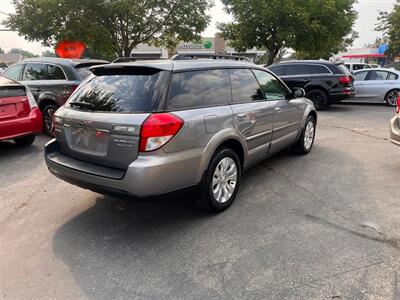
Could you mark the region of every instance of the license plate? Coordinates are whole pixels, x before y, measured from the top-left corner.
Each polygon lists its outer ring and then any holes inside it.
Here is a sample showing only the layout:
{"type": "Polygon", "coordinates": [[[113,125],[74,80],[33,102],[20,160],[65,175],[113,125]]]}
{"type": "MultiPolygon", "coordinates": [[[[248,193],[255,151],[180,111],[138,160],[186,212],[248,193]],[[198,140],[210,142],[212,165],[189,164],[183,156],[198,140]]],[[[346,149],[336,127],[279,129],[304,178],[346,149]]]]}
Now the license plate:
{"type": "Polygon", "coordinates": [[[73,150],[78,151],[83,153],[99,155],[106,155],[108,146],[109,138],[109,133],[104,131],[81,128],[70,127],[70,146],[73,150]]]}
{"type": "Polygon", "coordinates": [[[7,104],[5,105],[1,105],[0,108],[0,117],[6,117],[15,116],[16,114],[16,109],[14,104],[7,104]]]}

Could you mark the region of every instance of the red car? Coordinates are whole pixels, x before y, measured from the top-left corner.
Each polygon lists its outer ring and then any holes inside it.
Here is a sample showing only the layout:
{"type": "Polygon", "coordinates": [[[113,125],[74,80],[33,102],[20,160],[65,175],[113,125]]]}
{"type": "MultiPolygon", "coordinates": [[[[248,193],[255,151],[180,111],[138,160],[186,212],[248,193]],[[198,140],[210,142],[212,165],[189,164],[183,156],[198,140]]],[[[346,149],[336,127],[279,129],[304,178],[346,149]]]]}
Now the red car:
{"type": "Polygon", "coordinates": [[[33,143],[35,139],[35,136],[41,133],[43,129],[42,115],[33,96],[27,87],[15,81],[0,76],[0,140],[6,140],[13,139],[17,145],[29,145],[33,143]]]}

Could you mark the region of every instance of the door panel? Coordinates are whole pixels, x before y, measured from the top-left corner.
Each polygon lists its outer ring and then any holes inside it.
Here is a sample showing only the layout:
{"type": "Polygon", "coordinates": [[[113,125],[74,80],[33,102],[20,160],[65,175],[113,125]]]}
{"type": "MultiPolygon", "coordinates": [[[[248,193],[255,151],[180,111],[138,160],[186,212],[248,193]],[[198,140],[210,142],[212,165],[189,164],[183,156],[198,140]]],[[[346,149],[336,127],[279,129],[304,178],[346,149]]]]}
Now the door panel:
{"type": "Polygon", "coordinates": [[[256,77],[259,82],[267,101],[272,108],[273,120],[272,144],[271,147],[270,152],[275,152],[289,145],[294,142],[297,136],[304,111],[306,105],[299,100],[294,99],[290,100],[292,96],[291,93],[281,81],[273,75],[267,72],[259,70],[254,70],[256,77]]]}
{"type": "Polygon", "coordinates": [[[299,132],[301,122],[304,112],[305,108],[305,104],[295,99],[291,100],[286,99],[282,100],[273,101],[273,106],[274,110],[273,119],[274,122],[272,139],[271,152],[276,152],[294,143],[297,136],[299,132]]]}
{"type": "Polygon", "coordinates": [[[235,127],[246,141],[248,152],[248,159],[250,163],[267,155],[270,147],[273,123],[273,108],[271,103],[265,100],[264,95],[258,82],[253,72],[249,69],[230,69],[229,73],[232,90],[232,97],[234,104],[231,105],[234,117],[234,121],[235,127]]]}

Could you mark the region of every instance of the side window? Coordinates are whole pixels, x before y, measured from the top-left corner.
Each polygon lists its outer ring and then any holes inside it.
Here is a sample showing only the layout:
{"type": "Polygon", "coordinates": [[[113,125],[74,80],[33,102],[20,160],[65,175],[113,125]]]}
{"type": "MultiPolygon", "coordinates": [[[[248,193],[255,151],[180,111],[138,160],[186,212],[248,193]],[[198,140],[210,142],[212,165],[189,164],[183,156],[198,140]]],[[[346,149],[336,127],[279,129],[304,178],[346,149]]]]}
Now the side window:
{"type": "Polygon", "coordinates": [[[230,90],[229,79],[227,70],[204,70],[202,71],[193,71],[177,73],[173,74],[167,106],[167,110],[176,110],[212,106],[225,105],[230,103],[230,90]]]}
{"type": "Polygon", "coordinates": [[[388,72],[384,71],[370,71],[370,75],[368,80],[386,80],[387,76],[388,76],[388,72]]]}
{"type": "Polygon", "coordinates": [[[57,66],[53,65],[47,65],[47,79],[50,80],[64,80],[66,79],[64,74],[61,68],[57,66]]]}
{"type": "Polygon", "coordinates": [[[397,74],[389,72],[388,75],[387,80],[397,80],[399,77],[397,74]]]}
{"type": "Polygon", "coordinates": [[[368,73],[369,72],[359,72],[354,75],[355,81],[361,81],[365,80],[368,73]]]}
{"type": "Polygon", "coordinates": [[[304,75],[309,74],[309,70],[308,65],[300,64],[299,64],[295,63],[297,64],[287,65],[286,75],[304,75]]]}
{"type": "Polygon", "coordinates": [[[279,76],[284,76],[285,74],[285,66],[276,66],[268,68],[270,70],[274,73],[279,76]]]}
{"type": "Polygon", "coordinates": [[[2,75],[3,76],[10,79],[18,81],[20,78],[21,72],[23,68],[23,64],[19,64],[14,66],[13,66],[7,69],[2,75]]]}
{"type": "Polygon", "coordinates": [[[245,103],[260,100],[264,100],[264,97],[260,87],[253,73],[250,69],[230,69],[229,73],[232,89],[232,94],[233,102],[238,103],[245,103]]]}
{"type": "Polygon", "coordinates": [[[310,65],[308,66],[309,70],[309,74],[330,74],[331,72],[325,67],[321,65],[310,65]]]}
{"type": "Polygon", "coordinates": [[[286,98],[288,92],[286,88],[279,82],[277,78],[276,78],[272,75],[266,72],[259,70],[254,70],[254,73],[256,77],[267,100],[273,101],[274,100],[281,100],[286,98]]]}
{"type": "Polygon", "coordinates": [[[45,80],[46,66],[45,64],[32,64],[28,63],[30,64],[26,64],[24,71],[22,80],[24,81],[39,80],[45,80]]]}

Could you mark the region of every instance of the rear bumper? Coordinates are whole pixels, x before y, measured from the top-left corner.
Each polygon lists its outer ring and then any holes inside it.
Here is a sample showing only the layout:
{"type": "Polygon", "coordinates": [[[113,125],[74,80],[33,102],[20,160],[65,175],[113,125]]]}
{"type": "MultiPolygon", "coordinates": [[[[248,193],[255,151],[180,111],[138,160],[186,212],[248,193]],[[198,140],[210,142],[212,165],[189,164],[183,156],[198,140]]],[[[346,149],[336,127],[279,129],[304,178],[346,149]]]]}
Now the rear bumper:
{"type": "Polygon", "coordinates": [[[41,133],[43,129],[42,114],[38,108],[33,108],[30,113],[27,117],[6,121],[0,121],[0,140],[5,140],[33,134],[36,135],[41,133]]]}
{"type": "Polygon", "coordinates": [[[348,87],[350,88],[344,88],[344,90],[338,91],[332,91],[329,95],[331,103],[335,103],[340,102],[340,101],[349,99],[355,96],[355,93],[354,88],[348,87]]]}
{"type": "Polygon", "coordinates": [[[400,146],[400,121],[398,117],[396,116],[390,120],[390,134],[391,142],[393,142],[395,144],[400,146]]]}
{"type": "Polygon", "coordinates": [[[176,154],[167,154],[161,150],[154,154],[140,154],[136,160],[125,170],[121,170],[97,165],[90,163],[80,161],[62,154],[59,150],[57,140],[53,140],[45,145],[45,158],[48,169],[53,174],[63,180],[80,187],[104,194],[109,194],[123,196],[144,197],[160,195],[179,190],[198,184],[201,179],[198,172],[201,161],[201,154],[200,150],[195,151],[191,150],[187,152],[176,154]]]}

